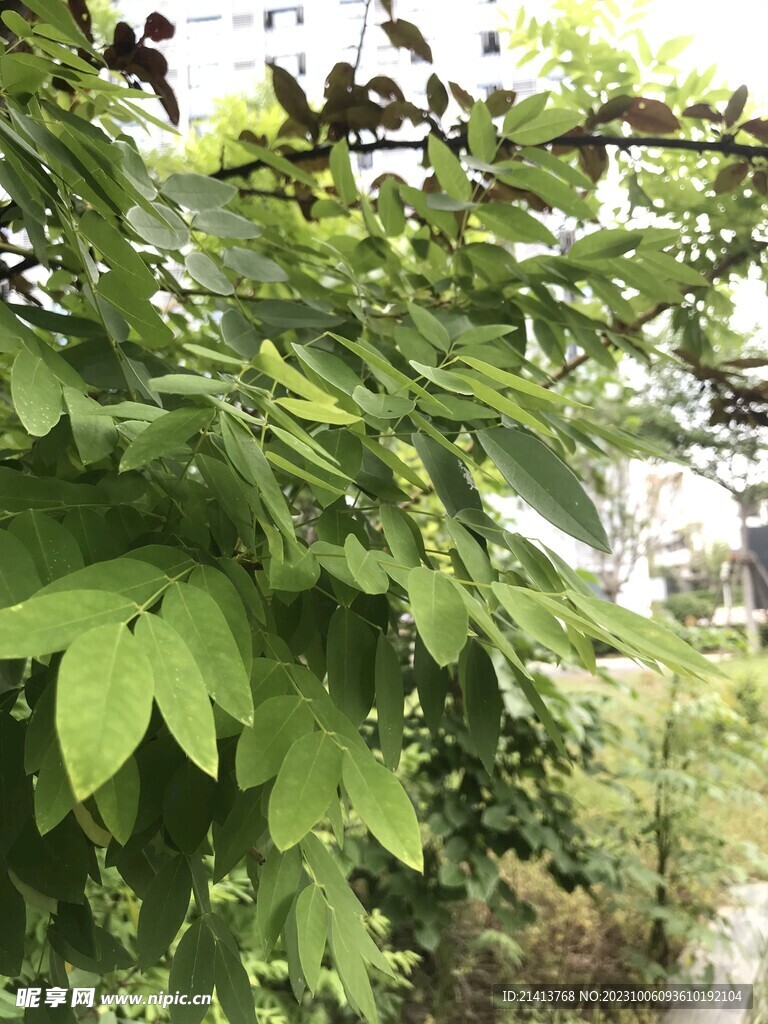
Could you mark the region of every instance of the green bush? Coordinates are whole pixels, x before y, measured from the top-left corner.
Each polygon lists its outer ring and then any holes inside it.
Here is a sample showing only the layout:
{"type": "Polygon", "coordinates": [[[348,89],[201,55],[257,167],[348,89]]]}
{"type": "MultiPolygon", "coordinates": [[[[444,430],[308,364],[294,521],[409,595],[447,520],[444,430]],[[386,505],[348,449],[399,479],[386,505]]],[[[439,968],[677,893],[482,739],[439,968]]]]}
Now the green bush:
{"type": "Polygon", "coordinates": [[[713,612],[716,605],[717,597],[714,591],[708,589],[670,594],[661,607],[679,622],[684,624],[691,618],[698,620],[711,618],[713,612]]]}

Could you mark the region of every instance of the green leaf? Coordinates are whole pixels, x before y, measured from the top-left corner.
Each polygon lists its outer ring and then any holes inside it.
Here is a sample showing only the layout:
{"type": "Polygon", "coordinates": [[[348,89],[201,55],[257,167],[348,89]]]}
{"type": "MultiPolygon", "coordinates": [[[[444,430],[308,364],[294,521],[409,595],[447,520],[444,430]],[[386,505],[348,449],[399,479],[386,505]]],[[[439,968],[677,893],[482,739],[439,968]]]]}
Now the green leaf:
{"type": "Polygon", "coordinates": [[[54,741],[48,749],[41,765],[34,795],[35,822],[42,837],[57,826],[73,808],[76,801],[63,766],[62,757],[58,745],[54,741]]]}
{"type": "Polygon", "coordinates": [[[323,955],[326,943],[328,907],[321,886],[311,883],[301,891],[296,902],[295,913],[298,944],[298,955],[307,986],[313,994],[318,986],[323,955]]]}
{"type": "Polygon", "coordinates": [[[16,411],[25,429],[34,436],[42,437],[49,433],[58,422],[62,413],[62,390],[59,382],[41,357],[25,347],[20,350],[14,361],[10,377],[11,397],[16,411]]]}
{"type": "Polygon", "coordinates": [[[575,606],[604,629],[629,644],[650,659],[664,663],[675,671],[706,679],[721,674],[719,669],[660,623],[615,604],[569,590],[568,596],[575,606]]]}
{"type": "Polygon", "coordinates": [[[164,866],[152,881],[143,899],[137,928],[138,961],[140,969],[145,970],[155,964],[165,954],[183,923],[190,903],[192,880],[186,856],[177,856],[164,866]]]}
{"type": "Polygon", "coordinates": [[[231,295],[234,291],[234,286],[227,276],[223,273],[212,259],[204,253],[194,252],[186,255],[185,262],[186,268],[191,277],[204,288],[215,294],[222,295],[231,295]]]}
{"type": "Polygon", "coordinates": [[[564,135],[582,122],[582,116],[579,112],[560,109],[551,109],[543,111],[535,117],[517,127],[509,121],[505,121],[504,130],[505,135],[519,145],[538,145],[564,135]]]}
{"type": "Polygon", "coordinates": [[[39,657],[64,649],[81,634],[107,623],[127,621],[138,611],[135,604],[121,596],[103,591],[80,590],[34,597],[18,605],[0,610],[0,658],[18,658],[39,657]]]}
{"type": "Polygon", "coordinates": [[[531,122],[543,112],[549,97],[548,92],[538,92],[515,104],[506,114],[503,123],[503,135],[508,136],[510,132],[519,128],[531,122]]]}
{"type": "Polygon", "coordinates": [[[440,572],[421,566],[410,570],[407,586],[412,612],[416,627],[426,647],[438,665],[445,666],[456,661],[467,640],[468,632],[468,618],[466,608],[456,585],[451,578],[440,572]]]}
{"type": "Polygon", "coordinates": [[[455,515],[466,508],[474,508],[482,510],[482,502],[476,485],[464,463],[432,438],[421,434],[413,434],[412,443],[421,459],[439,498],[449,515],[455,515]]]}
{"type": "Polygon", "coordinates": [[[450,336],[447,329],[434,314],[425,309],[410,302],[408,306],[409,313],[419,333],[438,349],[445,352],[450,346],[450,336]]]}
{"type": "Polygon", "coordinates": [[[520,207],[496,202],[479,205],[475,212],[476,216],[487,229],[500,237],[513,242],[527,242],[555,246],[558,241],[546,225],[520,207]]]}
{"type": "Polygon", "coordinates": [[[608,540],[594,505],[571,470],[545,445],[536,438],[520,431],[503,428],[495,428],[477,434],[481,444],[504,478],[519,496],[550,522],[570,535],[600,550],[610,553],[608,540]]]}
{"type": "Polygon", "coordinates": [[[451,684],[451,677],[447,670],[438,666],[428,651],[421,637],[417,635],[414,647],[413,672],[421,706],[426,724],[433,735],[437,733],[443,715],[446,697],[451,684]]]}
{"type": "Polygon", "coordinates": [[[147,345],[152,347],[165,345],[172,342],[174,335],[150,301],[140,298],[131,292],[129,280],[125,278],[122,271],[111,270],[99,278],[96,291],[113,307],[119,312],[147,345]]]}
{"type": "Polygon", "coordinates": [[[252,239],[260,236],[263,232],[263,227],[241,216],[226,210],[218,209],[200,211],[196,214],[192,222],[192,228],[225,239],[252,239]]]}
{"type": "Polygon", "coordinates": [[[238,785],[244,789],[260,785],[277,775],[289,750],[298,739],[313,731],[314,719],[308,703],[297,696],[286,695],[272,697],[259,704],[255,712],[253,726],[242,731],[237,747],[236,760],[236,770],[238,785]]]}
{"type": "Polygon", "coordinates": [[[571,653],[571,647],[563,628],[556,618],[529,596],[528,591],[520,587],[511,587],[496,583],[493,587],[494,594],[498,597],[504,607],[528,636],[564,658],[568,658],[571,653]]]}
{"type": "Polygon", "coordinates": [[[137,469],[161,457],[177,454],[179,450],[190,437],[206,427],[214,416],[211,410],[196,408],[181,408],[168,413],[148,425],[128,447],[123,455],[120,465],[121,472],[137,469]]]}
{"type": "Polygon", "coordinates": [[[225,205],[237,194],[237,189],[231,185],[206,175],[191,173],[174,173],[166,180],[162,188],[164,194],[186,209],[197,211],[216,209],[225,205]]]}
{"type": "Polygon", "coordinates": [[[375,692],[373,666],[375,655],[375,635],[370,626],[354,612],[347,608],[339,607],[333,614],[328,628],[326,653],[329,689],[334,702],[356,726],[361,724],[367,716],[372,706],[375,692]]]}
{"type": "Polygon", "coordinates": [[[622,255],[628,251],[636,249],[642,242],[644,234],[642,231],[628,231],[624,229],[599,229],[574,242],[567,254],[569,259],[581,260],[615,258],[622,255]]]}
{"type": "Polygon", "coordinates": [[[41,585],[33,559],[21,541],[6,530],[0,530],[0,609],[19,603],[30,597],[41,585]]]}
{"type": "Polygon", "coordinates": [[[458,665],[465,705],[465,713],[470,733],[486,771],[492,775],[501,727],[503,704],[493,663],[484,648],[476,641],[470,641],[458,665]]]}
{"type": "MultiPolygon", "coordinates": [[[[97,807],[107,829],[119,844],[125,845],[132,834],[139,808],[140,790],[140,780],[138,768],[135,758],[131,756],[113,777],[96,790],[94,796],[97,807]]],[[[156,680],[158,673],[158,664],[153,664],[156,680]]]]}
{"type": "Polygon", "coordinates": [[[353,577],[362,591],[369,594],[382,594],[387,592],[389,588],[389,579],[386,573],[381,567],[378,560],[378,552],[374,550],[366,550],[355,535],[350,532],[345,539],[344,548],[346,559],[353,577]]]}
{"type": "Polygon", "coordinates": [[[121,271],[124,279],[128,282],[132,291],[141,298],[148,299],[159,289],[153,274],[137,252],[117,229],[94,211],[89,209],[80,219],[78,229],[101,253],[113,268],[121,271]]]}
{"type": "Polygon", "coordinates": [[[481,101],[476,101],[471,110],[468,125],[468,141],[470,151],[474,157],[489,163],[493,161],[497,150],[497,144],[496,132],[491,115],[486,104],[481,101]]]}
{"type": "Polygon", "coordinates": [[[189,244],[189,233],[185,224],[175,212],[159,204],[150,204],[152,213],[142,207],[136,206],[128,210],[126,218],[130,225],[143,240],[160,249],[175,250],[181,249],[189,244]]]}
{"type": "Polygon", "coordinates": [[[335,738],[324,731],[309,733],[297,739],[286,754],[270,796],[268,817],[270,833],[278,849],[285,850],[299,842],[324,815],[341,779],[341,762],[342,750],[335,738]]]}
{"type": "Polygon", "coordinates": [[[236,866],[256,844],[268,826],[262,810],[262,792],[258,788],[237,794],[231,809],[219,830],[214,832],[214,842],[215,860],[213,874],[213,881],[218,882],[236,866]]]}
{"type": "Polygon", "coordinates": [[[249,977],[238,955],[222,942],[217,942],[215,947],[214,972],[216,991],[222,1009],[230,1024],[256,1024],[256,1019],[252,989],[249,977]]]}
{"type": "Polygon", "coordinates": [[[164,571],[147,562],[129,557],[121,557],[94,563],[60,577],[47,585],[40,595],[67,591],[90,590],[103,590],[122,595],[139,605],[153,603],[168,585],[169,578],[164,571]]]}
{"type": "Polygon", "coordinates": [[[352,205],[357,200],[357,189],[351,165],[348,145],[346,139],[342,139],[333,145],[329,159],[329,165],[338,196],[346,206],[352,205]]]}
{"type": "Polygon", "coordinates": [[[419,828],[414,808],[398,780],[387,768],[377,763],[370,752],[349,748],[344,753],[342,763],[342,777],[344,786],[356,811],[378,841],[396,857],[408,866],[418,871],[423,871],[423,858],[419,828]]]}
{"type": "Polygon", "coordinates": [[[294,526],[285,498],[275,478],[272,470],[261,448],[248,428],[235,422],[232,417],[222,415],[220,419],[225,449],[232,464],[245,480],[260,491],[260,495],[277,525],[287,538],[294,539],[294,526]]]}
{"type": "Polygon", "coordinates": [[[63,393],[76,446],[82,463],[88,465],[100,461],[111,453],[117,444],[118,436],[113,420],[103,414],[103,409],[98,403],[70,387],[64,387],[63,393]]]}
{"type": "Polygon", "coordinates": [[[431,133],[428,138],[428,156],[441,187],[446,193],[455,199],[466,202],[470,201],[472,197],[472,186],[460,162],[448,146],[435,135],[431,133]]]}
{"type": "Polygon", "coordinates": [[[72,534],[61,524],[48,515],[34,511],[30,511],[17,516],[11,526],[11,533],[22,543],[33,559],[37,571],[43,583],[47,584],[81,568],[83,564],[82,554],[72,534]]]}
{"type": "Polygon", "coordinates": [[[207,592],[189,584],[177,583],[165,595],[162,607],[162,616],[181,635],[196,661],[208,691],[216,703],[240,722],[249,725],[253,722],[253,706],[249,683],[239,650],[225,617],[215,601],[207,592]]]}
{"type": "Polygon", "coordinates": [[[6,871],[1,871],[0,876],[0,904],[3,908],[3,913],[0,917],[0,975],[7,977],[17,977],[21,973],[24,956],[24,943],[26,923],[25,904],[22,896],[11,882],[6,871]]]}
{"type": "Polygon", "coordinates": [[[362,955],[358,946],[345,926],[346,922],[338,919],[337,914],[331,914],[330,945],[334,963],[349,999],[370,1024],[376,1024],[378,1018],[375,1000],[362,955]]]}
{"type": "Polygon", "coordinates": [[[404,685],[398,657],[392,645],[383,633],[378,637],[375,666],[375,684],[379,739],[385,765],[393,771],[397,768],[402,748],[404,721],[404,685]]]}
{"type": "Polygon", "coordinates": [[[96,627],[81,635],[70,645],[61,662],[57,686],[56,728],[68,775],[76,796],[81,801],[93,793],[117,772],[139,744],[149,724],[154,686],[152,666],[124,624],[111,624],[96,627]]]}
{"type": "Polygon", "coordinates": [[[286,271],[274,261],[255,251],[237,247],[225,250],[223,254],[223,261],[225,265],[240,275],[253,281],[262,282],[285,282],[288,278],[286,271]]]}
{"type": "Polygon", "coordinates": [[[214,718],[207,688],[195,658],[181,635],[166,618],[146,614],[139,619],[134,634],[139,647],[154,667],[155,700],[171,733],[189,758],[205,772],[216,779],[218,768],[218,759],[214,718]]]}
{"type": "Polygon", "coordinates": [[[257,898],[256,916],[261,937],[268,951],[273,947],[284,925],[298,886],[302,869],[302,858],[298,848],[292,848],[283,853],[274,846],[270,851],[260,877],[257,898]]]}
{"type": "MultiPolygon", "coordinates": [[[[201,917],[192,924],[183,935],[174,955],[169,978],[169,989],[195,995],[209,995],[213,993],[214,981],[215,942],[206,917],[201,917]]],[[[210,1007],[202,1004],[195,1005],[190,1001],[186,1004],[174,1004],[169,1007],[172,1024],[200,1024],[210,1007]]]]}

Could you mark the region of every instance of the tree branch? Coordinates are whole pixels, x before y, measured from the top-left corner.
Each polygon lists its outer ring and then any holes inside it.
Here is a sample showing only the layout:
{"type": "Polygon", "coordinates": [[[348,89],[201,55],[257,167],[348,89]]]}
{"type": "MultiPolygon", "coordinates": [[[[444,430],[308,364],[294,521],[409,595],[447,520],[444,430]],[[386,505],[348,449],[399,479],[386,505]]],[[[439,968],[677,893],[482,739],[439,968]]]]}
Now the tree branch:
{"type": "Polygon", "coordinates": [[[358,45],[354,68],[355,76],[359,68],[368,19],[369,9],[371,4],[371,0],[366,0],[362,23],[361,33],[358,45]]]}
{"type": "MultiPolygon", "coordinates": [[[[754,146],[735,143],[730,137],[717,140],[700,140],[676,139],[663,136],[614,136],[585,134],[581,135],[563,135],[545,144],[578,148],[604,148],[613,147],[623,151],[638,147],[699,152],[714,152],[748,158],[768,158],[768,146],[754,146]]],[[[417,151],[426,148],[427,135],[417,139],[396,139],[384,138],[369,142],[349,142],[349,151],[355,153],[370,153],[392,151],[417,151]]],[[[245,176],[255,171],[272,166],[262,160],[258,159],[233,167],[222,168],[210,176],[217,179],[245,176]]],[[[323,144],[304,150],[280,154],[285,159],[296,164],[328,157],[333,146],[323,144]]],[[[446,138],[444,143],[457,152],[467,147],[462,138],[446,138]]]]}

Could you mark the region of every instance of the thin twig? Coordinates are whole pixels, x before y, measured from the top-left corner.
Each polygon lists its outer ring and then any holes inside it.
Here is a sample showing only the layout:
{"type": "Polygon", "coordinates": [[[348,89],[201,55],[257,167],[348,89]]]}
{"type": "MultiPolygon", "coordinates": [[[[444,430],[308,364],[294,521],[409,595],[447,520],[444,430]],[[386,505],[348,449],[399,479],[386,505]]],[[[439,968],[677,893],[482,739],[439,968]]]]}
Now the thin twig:
{"type": "Polygon", "coordinates": [[[354,68],[355,76],[359,68],[366,31],[369,9],[371,4],[371,0],[366,0],[360,37],[358,45],[354,68]]]}

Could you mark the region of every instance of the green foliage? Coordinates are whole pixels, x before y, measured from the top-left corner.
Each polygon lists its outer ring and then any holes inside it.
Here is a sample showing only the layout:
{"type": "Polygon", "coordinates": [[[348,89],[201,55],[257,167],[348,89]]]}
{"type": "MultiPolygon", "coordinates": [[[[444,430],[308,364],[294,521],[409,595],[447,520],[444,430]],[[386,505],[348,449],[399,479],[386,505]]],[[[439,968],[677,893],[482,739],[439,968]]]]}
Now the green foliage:
{"type": "MultiPolygon", "coordinates": [[[[412,669],[425,720],[434,733],[457,673],[466,733],[451,698],[445,749],[480,758],[466,777],[470,806],[449,787],[442,794],[465,843],[477,847],[469,882],[457,877],[461,855],[443,863],[437,884],[490,898],[499,888],[493,854],[508,837],[507,816],[531,817],[533,798],[515,784],[513,761],[524,747],[543,790],[550,772],[563,773],[574,728],[555,693],[525,665],[512,620],[556,656],[593,668],[592,640],[610,643],[643,663],[708,676],[712,667],[662,627],[597,600],[568,564],[490,518],[487,495],[505,486],[568,534],[604,550],[606,532],[569,461],[592,437],[628,455],[646,449],[554,384],[572,340],[610,372],[627,340],[615,313],[659,298],[658,270],[667,268],[663,302],[676,305],[706,280],[679,267],[674,230],[618,231],[572,256],[550,252],[525,259],[487,233],[488,224],[508,241],[552,241],[548,229],[516,202],[590,221],[599,209],[591,184],[565,159],[535,148],[579,121],[542,95],[524,103],[463,104],[474,119],[469,154],[462,133],[431,133],[425,151],[436,175],[423,190],[389,179],[375,202],[360,193],[350,165],[348,133],[380,126],[386,109],[354,89],[343,64],[332,71],[323,112],[314,111],[290,74],[274,68],[275,94],[291,120],[274,145],[252,133],[238,139],[253,165],[212,175],[181,169],[153,175],[123,127],[143,120],[136,80],[150,83],[174,120],[175,102],[152,42],[170,38],[172,25],[152,14],[141,39],[119,27],[104,60],[129,86],[106,76],[84,26],[60,0],[36,0],[23,34],[0,58],[3,232],[28,235],[30,249],[6,245],[25,267],[0,267],[20,301],[0,303],[3,405],[0,450],[1,579],[0,878],[10,911],[3,921],[2,968],[25,979],[23,904],[46,911],[34,925],[53,951],[45,980],[68,984],[64,963],[93,976],[150,968],[175,947],[169,985],[216,995],[223,1013],[236,1024],[254,1021],[253,980],[215,896],[245,863],[256,908],[249,949],[261,963],[282,952],[295,995],[333,965],[345,1003],[371,1021],[377,1017],[373,978],[396,973],[372,935],[371,921],[340,866],[345,830],[366,831],[373,854],[411,869],[409,885],[431,887],[412,798],[395,772],[403,731],[404,678],[412,669]],[[283,142],[290,133],[334,145],[310,172],[283,142]],[[123,884],[135,920],[117,925],[105,896],[123,884]],[[418,637],[401,666],[391,652],[412,620],[418,637]],[[515,700],[534,710],[540,724],[506,720],[515,700]],[[441,548],[429,544],[432,523],[445,532],[441,548]],[[272,187],[250,189],[251,171],[272,187]]],[[[592,877],[571,810],[554,795],[534,822],[513,831],[523,854],[552,853],[551,870],[567,886],[592,877]]],[[[384,26],[394,44],[431,58],[420,31],[399,19],[384,26]]],[[[173,1007],[172,1024],[197,1024],[201,1008],[173,1007]]],[[[629,123],[641,129],[656,109],[634,105],[629,123]]],[[[406,105],[388,116],[422,119],[406,105]]],[[[432,104],[443,107],[443,92],[432,82],[432,104]]]]}

